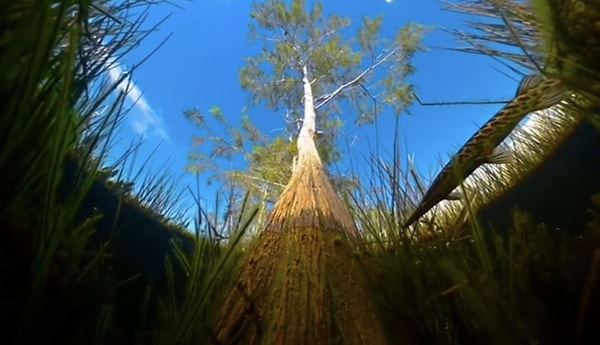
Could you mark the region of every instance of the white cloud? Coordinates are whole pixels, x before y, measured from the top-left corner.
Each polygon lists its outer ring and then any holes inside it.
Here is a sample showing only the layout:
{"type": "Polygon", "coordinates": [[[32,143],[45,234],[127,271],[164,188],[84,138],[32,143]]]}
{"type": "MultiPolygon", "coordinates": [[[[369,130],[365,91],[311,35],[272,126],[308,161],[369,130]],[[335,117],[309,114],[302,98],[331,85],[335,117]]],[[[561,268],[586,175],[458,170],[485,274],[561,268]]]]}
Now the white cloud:
{"type": "MultiPolygon", "coordinates": [[[[134,131],[139,135],[146,136],[150,134],[166,140],[168,137],[161,118],[156,113],[143,95],[141,90],[131,79],[126,77],[117,86],[118,89],[126,93],[127,97],[134,105],[139,112],[131,121],[131,125],[134,131]]],[[[114,60],[106,64],[109,77],[113,82],[116,82],[123,77],[124,71],[122,67],[114,60]]]]}
{"type": "Polygon", "coordinates": [[[386,3],[391,3],[395,0],[385,0],[386,3]]]}

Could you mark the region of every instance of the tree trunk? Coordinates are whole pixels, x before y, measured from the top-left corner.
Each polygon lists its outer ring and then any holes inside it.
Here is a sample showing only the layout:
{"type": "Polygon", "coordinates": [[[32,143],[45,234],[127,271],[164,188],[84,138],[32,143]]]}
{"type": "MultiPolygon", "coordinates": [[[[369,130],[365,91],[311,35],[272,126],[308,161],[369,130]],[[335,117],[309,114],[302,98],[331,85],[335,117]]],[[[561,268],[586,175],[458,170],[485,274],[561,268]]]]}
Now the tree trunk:
{"type": "Polygon", "coordinates": [[[260,234],[254,247],[242,267],[239,279],[227,298],[217,321],[215,333],[216,342],[220,344],[283,344],[287,345],[304,344],[363,344],[376,345],[385,343],[383,332],[370,299],[370,292],[360,263],[354,252],[352,239],[357,239],[359,234],[350,214],[333,189],[316,149],[314,139],[316,116],[313,102],[311,86],[305,69],[303,81],[305,93],[305,118],[298,140],[298,156],[291,179],[275,206],[268,220],[265,230],[260,234]]]}

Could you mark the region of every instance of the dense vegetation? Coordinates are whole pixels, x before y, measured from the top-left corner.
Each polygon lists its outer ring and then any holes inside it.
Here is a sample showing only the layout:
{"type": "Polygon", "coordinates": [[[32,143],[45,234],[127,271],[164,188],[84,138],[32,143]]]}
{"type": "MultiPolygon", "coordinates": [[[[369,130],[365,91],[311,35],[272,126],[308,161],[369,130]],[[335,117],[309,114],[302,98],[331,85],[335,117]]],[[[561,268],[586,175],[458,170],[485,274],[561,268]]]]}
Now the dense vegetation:
{"type": "MultiPolygon", "coordinates": [[[[227,189],[245,197],[228,199],[230,211],[222,224],[200,206],[192,232],[165,200],[175,201],[178,190],[165,177],[151,178],[138,193],[120,174],[125,164],[107,164],[105,158],[114,133],[126,113],[125,90],[118,87],[132,75],[115,82],[105,77],[106,69],[156,28],[144,22],[153,1],[129,0],[118,4],[72,0],[2,1],[0,53],[0,115],[0,319],[4,333],[3,343],[188,344],[301,344],[481,344],[593,344],[600,339],[600,202],[598,155],[598,77],[600,4],[596,1],[535,0],[528,7],[515,0],[463,1],[450,9],[495,18],[495,23],[475,16],[472,34],[457,36],[473,44],[468,52],[488,54],[524,70],[540,70],[564,81],[576,96],[561,107],[561,120],[542,121],[543,131],[514,135],[525,145],[514,163],[502,167],[497,179],[476,181],[481,198],[467,182],[468,201],[463,208],[445,210],[410,231],[399,227],[415,194],[414,179],[420,178],[411,166],[403,170],[397,144],[391,157],[370,157],[363,162],[368,180],[343,179],[325,171],[340,153],[332,140],[340,126],[333,100],[339,87],[379,81],[360,74],[388,61],[392,67],[389,79],[379,80],[382,100],[400,114],[413,99],[405,77],[411,73],[410,56],[419,49],[417,35],[407,25],[389,45],[377,46],[379,18],[365,20],[358,45],[344,44],[339,37],[321,47],[298,41],[324,29],[311,25],[321,14],[320,4],[308,10],[300,0],[287,6],[277,0],[255,5],[253,20],[264,29],[291,25],[275,46],[248,60],[249,66],[240,73],[242,86],[251,92],[255,101],[297,109],[288,127],[295,141],[281,137],[265,139],[246,117],[241,128],[230,132],[234,140],[250,140],[251,147],[242,152],[249,165],[247,170],[228,171],[209,165],[227,189]],[[400,59],[378,60],[362,69],[355,46],[405,52],[400,59]],[[342,74],[326,77],[310,91],[307,72],[327,75],[320,67],[338,65],[342,74]],[[265,81],[258,68],[261,58],[273,63],[277,75],[265,81]],[[500,42],[524,49],[522,54],[493,49],[500,42]],[[315,121],[328,135],[324,140],[315,135],[315,121]],[[291,76],[301,83],[273,84],[291,76]],[[296,51],[310,46],[303,56],[296,51]],[[302,131],[294,126],[302,118],[302,131]],[[308,35],[294,35],[307,28],[308,35]]],[[[371,97],[358,86],[345,95],[360,111],[358,121],[370,122],[376,114],[369,106],[371,97]]],[[[338,30],[346,22],[335,15],[325,27],[338,30]]],[[[219,155],[194,157],[206,167],[219,155]]],[[[221,144],[230,138],[213,138],[217,153],[221,144]]],[[[188,118],[198,120],[198,112],[187,111],[188,118]]],[[[216,107],[212,116],[223,118],[216,107]]]]}

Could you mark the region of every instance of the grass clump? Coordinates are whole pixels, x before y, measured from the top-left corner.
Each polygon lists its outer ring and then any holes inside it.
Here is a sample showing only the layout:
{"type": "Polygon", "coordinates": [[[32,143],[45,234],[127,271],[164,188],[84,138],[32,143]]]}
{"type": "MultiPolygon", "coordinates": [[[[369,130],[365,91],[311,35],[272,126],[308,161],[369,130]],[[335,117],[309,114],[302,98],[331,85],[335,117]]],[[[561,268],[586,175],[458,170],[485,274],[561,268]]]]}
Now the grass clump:
{"type": "Polygon", "coordinates": [[[148,283],[135,285],[141,273],[131,273],[114,253],[119,242],[110,241],[121,205],[118,197],[108,199],[112,213],[105,208],[94,209],[101,201],[98,197],[110,196],[105,185],[98,182],[99,172],[115,131],[128,110],[124,105],[126,94],[118,89],[127,82],[127,74],[116,81],[107,78],[105,72],[124,54],[151,30],[142,27],[148,6],[154,1],[129,1],[116,4],[81,1],[3,1],[0,19],[2,32],[0,64],[2,68],[0,93],[3,101],[0,105],[0,165],[3,178],[0,182],[0,278],[1,318],[4,322],[6,343],[42,342],[47,343],[132,343],[137,326],[144,322],[143,298],[127,298],[150,295],[148,283]],[[98,228],[99,223],[105,225],[103,234],[98,228]]]}
{"type": "Polygon", "coordinates": [[[539,224],[523,211],[514,210],[508,229],[492,231],[481,226],[475,217],[468,217],[466,224],[452,222],[452,218],[440,218],[434,222],[422,224],[412,232],[403,231],[400,225],[403,219],[408,174],[400,169],[398,156],[388,165],[375,158],[369,165],[373,175],[380,176],[370,188],[365,188],[351,199],[351,209],[365,235],[360,257],[378,305],[381,319],[392,343],[434,344],[505,344],[509,343],[538,344],[592,343],[598,336],[594,314],[599,310],[595,302],[590,302],[596,294],[589,292],[594,269],[593,257],[600,243],[594,234],[597,230],[591,225],[577,233],[566,230],[555,230],[539,224]],[[578,319],[586,309],[585,316],[578,319]]]}

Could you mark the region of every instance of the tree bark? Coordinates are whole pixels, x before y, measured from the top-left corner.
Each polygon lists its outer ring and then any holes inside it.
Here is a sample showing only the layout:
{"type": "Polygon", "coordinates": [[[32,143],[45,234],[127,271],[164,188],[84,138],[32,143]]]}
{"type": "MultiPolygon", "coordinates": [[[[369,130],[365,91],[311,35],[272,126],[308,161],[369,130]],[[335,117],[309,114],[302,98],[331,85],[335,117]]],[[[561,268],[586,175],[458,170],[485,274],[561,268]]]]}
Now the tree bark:
{"type": "Polygon", "coordinates": [[[298,155],[292,177],[275,206],[267,222],[266,228],[259,236],[253,248],[242,267],[239,279],[230,293],[216,323],[215,342],[221,344],[250,344],[289,345],[362,344],[377,345],[386,343],[383,331],[370,298],[371,294],[360,262],[354,250],[354,240],[360,236],[350,214],[332,187],[318,154],[314,140],[316,117],[310,83],[305,68],[304,81],[305,118],[298,140],[298,155]]]}

